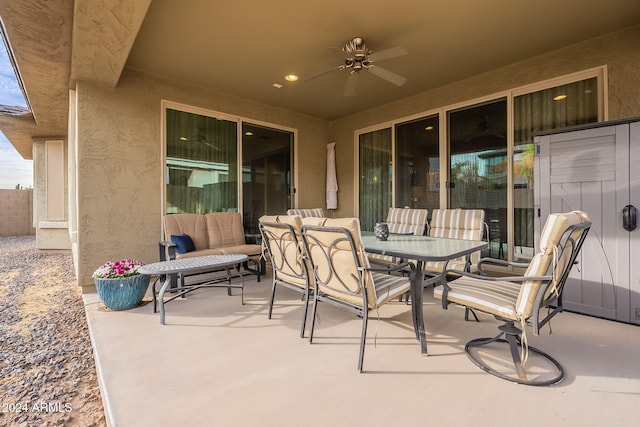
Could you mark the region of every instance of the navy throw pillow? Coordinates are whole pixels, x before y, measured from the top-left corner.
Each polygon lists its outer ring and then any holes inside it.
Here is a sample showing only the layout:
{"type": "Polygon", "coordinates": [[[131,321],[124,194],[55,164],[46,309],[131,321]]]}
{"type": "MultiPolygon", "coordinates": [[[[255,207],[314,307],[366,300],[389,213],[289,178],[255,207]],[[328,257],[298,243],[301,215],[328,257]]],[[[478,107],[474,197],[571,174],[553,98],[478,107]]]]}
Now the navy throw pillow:
{"type": "Polygon", "coordinates": [[[193,251],[195,250],[195,246],[190,236],[185,233],[181,235],[171,235],[171,240],[177,247],[176,249],[179,254],[182,254],[193,251]]]}

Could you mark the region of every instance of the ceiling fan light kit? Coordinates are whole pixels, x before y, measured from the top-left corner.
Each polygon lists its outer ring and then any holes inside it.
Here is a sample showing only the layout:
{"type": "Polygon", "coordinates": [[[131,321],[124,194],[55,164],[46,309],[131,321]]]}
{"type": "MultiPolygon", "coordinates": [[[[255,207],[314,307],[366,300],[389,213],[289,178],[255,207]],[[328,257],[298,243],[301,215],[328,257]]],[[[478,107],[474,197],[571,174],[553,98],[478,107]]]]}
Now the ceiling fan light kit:
{"type": "Polygon", "coordinates": [[[374,64],[375,62],[409,54],[408,50],[402,46],[398,46],[375,53],[366,47],[363,37],[355,37],[347,43],[341,49],[344,55],[344,63],[338,66],[322,72],[309,76],[305,80],[310,80],[328,73],[334,70],[349,70],[350,74],[345,85],[344,96],[354,96],[357,83],[357,77],[360,71],[367,70],[372,74],[385,80],[397,86],[403,86],[406,82],[406,78],[386,69],[374,64]]]}

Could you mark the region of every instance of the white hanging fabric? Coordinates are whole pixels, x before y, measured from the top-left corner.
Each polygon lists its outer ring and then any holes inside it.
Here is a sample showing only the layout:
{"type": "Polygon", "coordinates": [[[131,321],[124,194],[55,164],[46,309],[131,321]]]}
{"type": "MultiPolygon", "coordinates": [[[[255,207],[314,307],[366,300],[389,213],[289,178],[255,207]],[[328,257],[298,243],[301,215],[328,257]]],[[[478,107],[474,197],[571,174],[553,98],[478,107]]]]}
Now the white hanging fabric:
{"type": "Polygon", "coordinates": [[[337,200],[338,202],[337,193],[338,189],[336,172],[335,159],[335,142],[330,142],[332,143],[327,144],[327,162],[326,185],[326,203],[327,209],[337,209],[337,200]]]}

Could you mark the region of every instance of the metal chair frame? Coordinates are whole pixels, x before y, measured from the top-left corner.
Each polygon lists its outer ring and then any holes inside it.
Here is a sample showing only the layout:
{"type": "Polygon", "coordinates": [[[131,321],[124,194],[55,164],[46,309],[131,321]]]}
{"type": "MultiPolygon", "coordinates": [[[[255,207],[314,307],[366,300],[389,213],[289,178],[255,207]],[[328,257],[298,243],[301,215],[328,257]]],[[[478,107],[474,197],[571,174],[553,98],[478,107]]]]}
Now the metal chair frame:
{"type": "Polygon", "coordinates": [[[409,280],[415,280],[415,267],[410,263],[406,262],[383,268],[371,268],[363,266],[358,256],[354,237],[348,229],[340,227],[311,226],[306,225],[301,228],[301,233],[306,253],[311,263],[315,282],[314,291],[314,298],[312,308],[312,318],[308,342],[312,343],[314,334],[317,312],[318,302],[325,302],[353,313],[363,319],[357,368],[358,372],[362,372],[366,339],[370,296],[364,283],[364,271],[385,273],[402,270],[410,267],[412,272],[409,280]],[[353,260],[358,272],[358,276],[342,277],[336,269],[332,255],[338,245],[345,242],[350,246],[353,260]],[[317,270],[318,261],[311,251],[311,245],[316,245],[322,249],[322,256],[329,267],[329,271],[326,278],[319,277],[317,270]],[[309,230],[331,233],[339,234],[328,246],[323,245],[315,236],[308,233],[309,230]],[[354,296],[362,295],[362,306],[344,300],[338,297],[323,292],[323,288],[329,288],[339,294],[354,296]],[[335,278],[343,289],[338,288],[330,283],[335,278]],[[345,281],[349,280],[351,287],[345,281]]]}
{"type": "MultiPolygon", "coordinates": [[[[562,366],[551,356],[538,349],[527,345],[527,350],[536,353],[552,364],[557,371],[545,379],[532,379],[527,376],[519,351],[523,344],[521,339],[523,331],[515,325],[513,319],[508,319],[492,314],[497,319],[505,323],[498,327],[500,333],[492,338],[479,338],[469,341],[465,346],[465,353],[474,364],[490,374],[506,380],[521,384],[540,386],[555,384],[562,380],[564,373],[562,366]],[[472,354],[470,350],[494,342],[507,343],[509,348],[517,376],[510,376],[494,369],[472,354]]],[[[532,315],[525,321],[532,327],[534,335],[539,335],[540,329],[559,313],[563,311],[562,300],[562,294],[566,281],[578,255],[591,226],[591,222],[586,221],[567,227],[557,245],[559,257],[570,246],[572,251],[567,264],[557,282],[556,291],[547,293],[556,273],[551,265],[551,275],[537,276],[495,277],[488,277],[482,268],[482,264],[514,265],[516,263],[490,258],[482,258],[478,264],[479,274],[474,274],[453,270],[447,270],[441,283],[444,287],[442,297],[442,305],[445,310],[448,306],[447,293],[450,288],[445,275],[450,273],[489,281],[503,281],[522,282],[530,280],[538,280],[543,282],[536,295],[532,315]],[[549,308],[549,313],[540,319],[540,312],[541,308],[549,308]],[[572,234],[577,230],[581,230],[577,241],[573,239],[572,234]]],[[[479,307],[464,307],[482,311],[479,307]]]]}
{"type": "Polygon", "coordinates": [[[310,286],[311,275],[308,269],[308,266],[304,259],[303,247],[294,228],[290,224],[284,223],[260,222],[259,227],[263,240],[263,244],[270,257],[273,270],[273,279],[272,288],[269,301],[268,318],[271,319],[276,290],[278,285],[301,293],[304,301],[304,308],[300,334],[301,339],[304,337],[308,308],[309,297],[313,290],[310,286]],[[298,284],[288,282],[282,278],[286,274],[290,275],[293,271],[300,279],[305,281],[306,285],[303,287],[298,284]],[[291,245],[295,245],[297,258],[293,260],[286,254],[285,245],[291,245]],[[282,229],[282,233],[278,235],[268,228],[282,229]],[[272,253],[277,250],[277,254],[272,253]]]}

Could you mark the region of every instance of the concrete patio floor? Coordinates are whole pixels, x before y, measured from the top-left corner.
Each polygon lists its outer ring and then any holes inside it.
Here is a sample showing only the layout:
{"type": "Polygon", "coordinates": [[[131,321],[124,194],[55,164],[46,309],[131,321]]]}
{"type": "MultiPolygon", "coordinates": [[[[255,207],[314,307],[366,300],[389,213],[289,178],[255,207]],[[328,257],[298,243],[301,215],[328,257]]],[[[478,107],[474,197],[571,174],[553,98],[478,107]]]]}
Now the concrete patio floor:
{"type": "Polygon", "coordinates": [[[238,289],[229,297],[224,289],[203,289],[167,304],[167,325],[161,325],[151,303],[127,311],[110,312],[101,307],[97,294],[84,295],[107,421],[112,426],[336,426],[484,426],[507,425],[530,426],[637,426],[640,409],[640,327],[564,312],[552,321],[553,334],[546,327],[538,338],[529,333],[530,344],[550,353],[565,367],[565,379],[552,387],[529,387],[501,380],[477,368],[464,354],[464,344],[472,338],[494,336],[498,322],[488,316],[481,316],[481,323],[464,322],[462,308],[443,309],[431,296],[431,289],[425,289],[425,311],[429,356],[424,358],[413,335],[409,306],[395,301],[379,309],[380,322],[375,312],[371,312],[363,374],[356,371],[361,320],[343,310],[322,304],[313,344],[298,337],[303,304],[298,293],[279,287],[272,320],[267,319],[267,304],[271,281],[268,276],[259,283],[250,278],[245,284],[245,305],[241,305],[238,289]]]}

